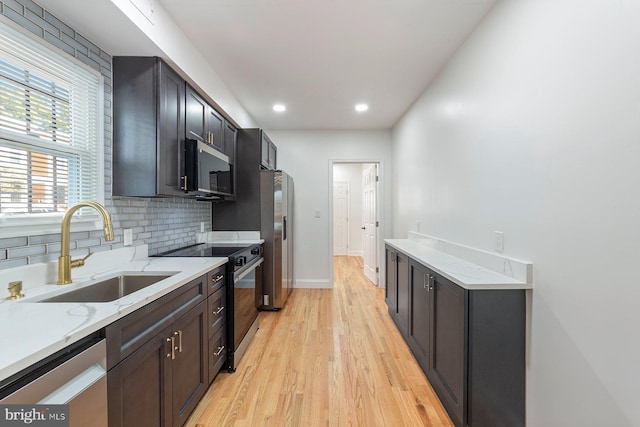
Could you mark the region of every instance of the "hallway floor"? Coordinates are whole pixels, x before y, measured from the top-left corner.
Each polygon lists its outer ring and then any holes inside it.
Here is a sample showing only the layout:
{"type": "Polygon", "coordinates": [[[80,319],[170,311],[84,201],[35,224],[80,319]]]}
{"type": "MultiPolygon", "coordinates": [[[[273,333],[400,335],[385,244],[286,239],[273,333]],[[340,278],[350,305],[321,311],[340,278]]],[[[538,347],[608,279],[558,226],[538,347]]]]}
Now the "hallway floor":
{"type": "Polygon", "coordinates": [[[388,314],[383,290],[372,285],[363,275],[361,257],[334,257],[335,289],[295,289],[281,312],[262,312],[259,330],[235,373],[219,373],[186,425],[190,427],[247,426],[363,426],[453,426],[427,380],[388,314]]]}

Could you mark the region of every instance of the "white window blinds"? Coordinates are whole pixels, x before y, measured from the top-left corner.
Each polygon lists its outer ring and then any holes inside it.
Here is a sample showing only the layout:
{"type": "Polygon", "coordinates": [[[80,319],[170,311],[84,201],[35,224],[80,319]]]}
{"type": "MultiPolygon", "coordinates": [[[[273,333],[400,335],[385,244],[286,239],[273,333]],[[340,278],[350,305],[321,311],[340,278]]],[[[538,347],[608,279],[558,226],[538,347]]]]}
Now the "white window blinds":
{"type": "Polygon", "coordinates": [[[89,70],[72,59],[6,25],[0,25],[0,217],[5,218],[26,215],[30,218],[64,212],[70,205],[82,200],[102,200],[102,161],[102,78],[99,73],[89,70]]]}

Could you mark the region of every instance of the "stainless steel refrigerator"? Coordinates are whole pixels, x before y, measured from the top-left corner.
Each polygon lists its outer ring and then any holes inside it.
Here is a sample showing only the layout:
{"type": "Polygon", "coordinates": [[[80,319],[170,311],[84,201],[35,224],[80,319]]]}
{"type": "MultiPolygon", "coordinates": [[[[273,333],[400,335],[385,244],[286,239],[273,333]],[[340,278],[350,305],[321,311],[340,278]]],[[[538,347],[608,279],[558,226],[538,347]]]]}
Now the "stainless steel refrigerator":
{"type": "Polygon", "coordinates": [[[261,237],[265,240],[264,251],[262,309],[271,310],[277,310],[283,307],[294,285],[293,264],[293,192],[294,186],[292,178],[283,171],[275,171],[261,170],[260,175],[260,202],[261,224],[261,237]]]}

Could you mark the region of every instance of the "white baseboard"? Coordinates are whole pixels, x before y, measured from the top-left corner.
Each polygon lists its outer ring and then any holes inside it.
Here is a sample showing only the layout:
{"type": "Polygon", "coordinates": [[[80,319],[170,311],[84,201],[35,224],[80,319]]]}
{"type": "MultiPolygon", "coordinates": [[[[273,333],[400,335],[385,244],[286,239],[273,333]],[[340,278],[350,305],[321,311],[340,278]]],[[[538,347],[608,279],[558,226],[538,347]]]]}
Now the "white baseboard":
{"type": "Polygon", "coordinates": [[[294,288],[309,289],[333,289],[333,282],[325,279],[318,279],[314,280],[310,279],[305,279],[301,280],[296,280],[294,284],[294,288]]]}
{"type": "Polygon", "coordinates": [[[363,252],[364,251],[360,250],[355,251],[357,250],[352,251],[350,250],[348,254],[348,256],[356,256],[363,257],[363,252]]]}

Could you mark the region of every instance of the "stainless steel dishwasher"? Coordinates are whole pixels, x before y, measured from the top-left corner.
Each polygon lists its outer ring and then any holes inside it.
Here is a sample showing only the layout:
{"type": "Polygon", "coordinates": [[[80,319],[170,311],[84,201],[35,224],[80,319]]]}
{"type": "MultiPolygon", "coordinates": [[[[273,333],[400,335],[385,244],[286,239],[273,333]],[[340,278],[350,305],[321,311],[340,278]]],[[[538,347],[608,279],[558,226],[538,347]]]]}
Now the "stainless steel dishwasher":
{"type": "Polygon", "coordinates": [[[108,423],[107,414],[106,339],[92,337],[81,341],[61,351],[5,381],[0,389],[0,403],[11,405],[45,404],[52,405],[68,405],[69,427],[106,427],[108,423]]]}

